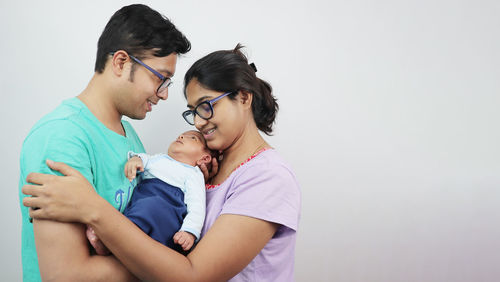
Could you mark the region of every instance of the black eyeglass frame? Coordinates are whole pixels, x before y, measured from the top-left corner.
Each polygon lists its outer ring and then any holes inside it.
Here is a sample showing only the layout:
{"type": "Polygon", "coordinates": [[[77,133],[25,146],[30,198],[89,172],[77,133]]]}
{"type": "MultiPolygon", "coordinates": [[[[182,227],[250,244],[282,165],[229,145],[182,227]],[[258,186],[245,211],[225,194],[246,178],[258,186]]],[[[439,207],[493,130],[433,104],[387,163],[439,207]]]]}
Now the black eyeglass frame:
{"type": "Polygon", "coordinates": [[[208,100],[200,103],[192,110],[187,110],[182,113],[182,116],[187,123],[191,125],[194,125],[194,119],[196,115],[205,120],[210,120],[213,116],[214,111],[213,106],[216,102],[225,97],[231,94],[237,93],[237,91],[230,91],[232,92],[227,92],[211,100],[208,100]],[[208,110],[209,114],[210,115],[206,116],[202,114],[197,110],[202,106],[208,106],[209,112],[208,110]]]}

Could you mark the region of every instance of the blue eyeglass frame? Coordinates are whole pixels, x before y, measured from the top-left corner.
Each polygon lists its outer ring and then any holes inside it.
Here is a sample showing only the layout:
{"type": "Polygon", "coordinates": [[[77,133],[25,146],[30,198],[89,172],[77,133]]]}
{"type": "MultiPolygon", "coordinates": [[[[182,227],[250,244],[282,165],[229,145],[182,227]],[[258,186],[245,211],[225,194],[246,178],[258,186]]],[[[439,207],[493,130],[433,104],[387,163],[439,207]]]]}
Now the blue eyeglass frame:
{"type": "MultiPolygon", "coordinates": [[[[163,88],[162,91],[172,85],[173,82],[170,77],[166,77],[162,75],[162,74],[146,64],[139,59],[132,55],[128,54],[129,57],[150,71],[162,81],[156,91],[156,93],[160,93],[161,92],[160,90],[164,84],[168,84],[163,88]]],[[[114,52],[113,52],[109,54],[113,56],[114,54],[114,52]]]]}
{"type": "Polygon", "coordinates": [[[130,59],[131,58],[138,63],[143,66],[154,74],[159,78],[163,81],[162,82],[158,88],[157,91],[158,94],[160,92],[160,88],[166,83],[167,83],[166,87],[163,89],[165,89],[172,85],[173,81],[172,83],[171,78],[163,76],[163,75],[146,64],[134,56],[129,54],[130,59]]]}
{"type": "Polygon", "coordinates": [[[230,91],[232,92],[227,92],[211,100],[208,100],[200,103],[192,110],[187,110],[182,113],[182,116],[187,123],[191,125],[194,125],[194,119],[196,115],[205,120],[208,120],[212,118],[214,113],[213,105],[218,101],[223,98],[231,94],[233,94],[237,92],[238,91],[230,91]],[[210,111],[210,115],[208,118],[201,116],[198,112],[198,108],[205,104],[209,105],[210,111]],[[187,117],[189,115],[193,115],[193,122],[190,122],[187,117]]]}

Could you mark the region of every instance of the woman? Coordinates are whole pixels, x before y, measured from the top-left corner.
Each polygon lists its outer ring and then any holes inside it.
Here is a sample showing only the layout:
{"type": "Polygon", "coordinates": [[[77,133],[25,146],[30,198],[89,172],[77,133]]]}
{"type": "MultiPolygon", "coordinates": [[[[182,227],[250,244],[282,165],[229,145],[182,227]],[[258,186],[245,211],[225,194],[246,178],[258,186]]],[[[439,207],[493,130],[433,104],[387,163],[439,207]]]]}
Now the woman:
{"type": "Polygon", "coordinates": [[[260,135],[259,130],[267,134],[271,133],[278,106],[272,94],[270,85],[257,77],[255,65],[249,65],[239,45],[234,50],[214,52],[197,61],[185,75],[185,94],[189,109],[183,113],[184,119],[202,132],[210,149],[221,151],[223,155],[217,174],[207,186],[207,212],[201,240],[189,255],[183,256],[153,240],[94,192],[91,185],[75,170],[61,163],[48,162],[50,167],[61,172],[67,176],[49,176],[35,173],[28,176],[28,181],[42,186],[25,185],[22,193],[34,196],[25,198],[24,206],[40,208],[29,212],[33,218],[80,222],[91,226],[110,251],[135,275],[142,280],[183,281],[293,281],[294,249],[300,210],[300,192],[294,174],[280,156],[260,135]]]}

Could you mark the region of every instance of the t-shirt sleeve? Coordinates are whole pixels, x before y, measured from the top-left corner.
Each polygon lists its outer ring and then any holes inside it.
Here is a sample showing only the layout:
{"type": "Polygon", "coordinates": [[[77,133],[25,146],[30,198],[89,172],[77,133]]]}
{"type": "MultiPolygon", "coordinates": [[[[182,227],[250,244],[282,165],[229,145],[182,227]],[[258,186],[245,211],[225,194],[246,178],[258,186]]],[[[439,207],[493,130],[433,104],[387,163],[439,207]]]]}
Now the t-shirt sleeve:
{"type": "Polygon", "coordinates": [[[55,120],[42,125],[31,133],[24,142],[21,157],[21,173],[25,176],[32,172],[61,175],[59,172],[52,170],[46,165],[45,160],[48,159],[58,162],[63,162],[79,171],[92,185],[93,183],[93,177],[88,136],[78,126],[67,120],[55,120]]]}
{"type": "Polygon", "coordinates": [[[298,184],[294,175],[288,168],[281,164],[271,163],[248,166],[240,175],[236,176],[228,192],[221,214],[231,214],[244,215],[283,225],[293,230],[297,231],[300,214],[300,192],[298,184]]]}

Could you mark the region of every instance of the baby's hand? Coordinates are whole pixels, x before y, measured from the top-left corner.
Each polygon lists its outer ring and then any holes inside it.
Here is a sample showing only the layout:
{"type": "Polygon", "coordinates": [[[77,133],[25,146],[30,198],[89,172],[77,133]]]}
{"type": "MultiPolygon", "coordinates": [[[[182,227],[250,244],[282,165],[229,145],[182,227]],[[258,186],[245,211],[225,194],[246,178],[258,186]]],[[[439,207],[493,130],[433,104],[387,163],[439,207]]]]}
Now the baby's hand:
{"type": "Polygon", "coordinates": [[[109,250],[107,248],[97,236],[91,226],[87,225],[86,235],[91,245],[93,246],[95,250],[97,255],[99,255],[106,256],[111,254],[109,250]]]}
{"type": "Polygon", "coordinates": [[[182,231],[178,231],[173,237],[174,244],[175,243],[181,245],[184,251],[190,250],[193,245],[195,240],[195,236],[192,234],[188,232],[182,231]]]}
{"type": "Polygon", "coordinates": [[[138,170],[140,170],[142,173],[144,170],[143,163],[140,157],[134,156],[128,160],[125,166],[124,173],[125,171],[125,176],[131,181],[136,177],[137,171],[138,170]]]}

